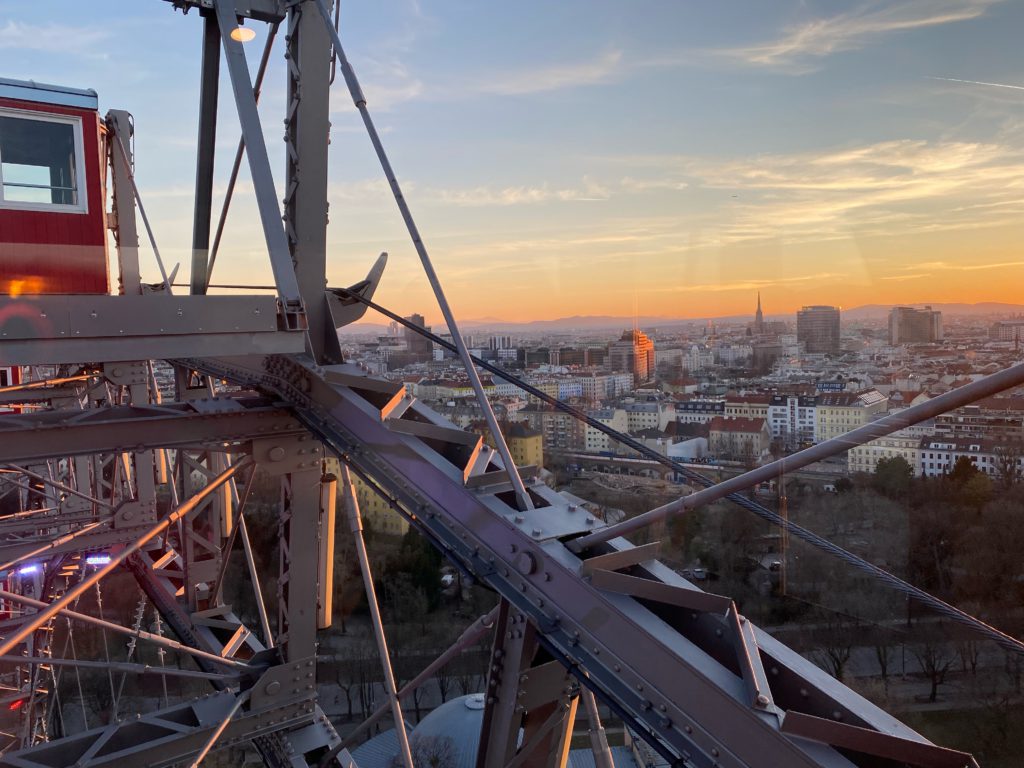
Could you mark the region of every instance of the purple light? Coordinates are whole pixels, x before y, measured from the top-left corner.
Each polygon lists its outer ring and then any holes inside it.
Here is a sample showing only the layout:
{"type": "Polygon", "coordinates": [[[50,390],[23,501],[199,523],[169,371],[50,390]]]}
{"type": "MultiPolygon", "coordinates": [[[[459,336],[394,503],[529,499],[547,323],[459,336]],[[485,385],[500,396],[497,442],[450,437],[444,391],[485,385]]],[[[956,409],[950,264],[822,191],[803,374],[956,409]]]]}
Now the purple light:
{"type": "Polygon", "coordinates": [[[21,567],[18,571],[19,575],[28,575],[36,573],[39,571],[39,564],[31,564],[21,567]]]}
{"type": "Polygon", "coordinates": [[[109,564],[111,560],[111,556],[108,554],[95,554],[86,556],[86,565],[99,566],[109,564]]]}

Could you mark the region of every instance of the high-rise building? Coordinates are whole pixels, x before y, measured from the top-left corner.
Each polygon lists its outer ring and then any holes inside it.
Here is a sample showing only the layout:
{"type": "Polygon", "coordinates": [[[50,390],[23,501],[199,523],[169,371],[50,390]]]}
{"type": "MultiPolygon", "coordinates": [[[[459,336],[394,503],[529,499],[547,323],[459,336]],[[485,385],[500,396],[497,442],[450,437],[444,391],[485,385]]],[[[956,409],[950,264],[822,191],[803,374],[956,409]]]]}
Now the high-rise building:
{"type": "Polygon", "coordinates": [[[1011,319],[997,322],[990,327],[989,334],[990,339],[997,341],[1005,341],[1014,342],[1018,344],[1024,339],[1024,319],[1011,319]]]}
{"type": "MultiPolygon", "coordinates": [[[[404,328],[404,336],[407,347],[411,357],[424,361],[431,359],[433,355],[433,344],[429,339],[421,335],[410,329],[404,328]]],[[[413,314],[405,319],[425,330],[430,331],[429,327],[425,326],[425,318],[419,314],[413,314]]]]}
{"type": "Polygon", "coordinates": [[[943,337],[942,318],[941,312],[932,310],[929,305],[922,309],[900,306],[891,308],[889,316],[889,344],[896,345],[910,343],[932,343],[941,341],[943,337]]]}
{"type": "Polygon", "coordinates": [[[654,370],[654,343],[644,332],[637,330],[628,330],[623,332],[621,338],[609,346],[608,354],[609,364],[612,371],[623,371],[633,373],[635,384],[640,384],[648,381],[654,370]]]}
{"type": "Polygon", "coordinates": [[[840,347],[840,311],[838,307],[819,305],[802,307],[797,313],[797,337],[799,342],[803,343],[807,353],[813,353],[838,354],[840,347]]]}

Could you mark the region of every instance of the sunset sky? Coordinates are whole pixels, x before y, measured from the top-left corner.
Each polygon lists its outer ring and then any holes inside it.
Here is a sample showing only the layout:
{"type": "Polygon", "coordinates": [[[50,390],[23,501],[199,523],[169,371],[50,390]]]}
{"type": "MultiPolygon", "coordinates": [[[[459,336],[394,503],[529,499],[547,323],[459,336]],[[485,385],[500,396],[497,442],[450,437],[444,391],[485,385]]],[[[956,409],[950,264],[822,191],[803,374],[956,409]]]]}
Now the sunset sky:
{"type": "MultiPolygon", "coordinates": [[[[342,36],[457,316],[462,318],[542,319],[581,314],[709,316],[751,312],[759,289],[768,314],[791,312],[807,302],[854,306],[871,302],[1024,301],[1024,69],[1019,52],[1024,4],[994,0],[895,0],[891,2],[663,2],[644,0],[484,3],[465,0],[342,0],[342,36]]],[[[136,116],[139,184],[165,258],[188,270],[201,21],[158,0],[0,3],[0,76],[95,88],[103,109],[124,107],[136,116]]],[[[332,95],[330,283],[343,286],[361,279],[380,250],[392,256],[377,299],[399,312],[439,316],[364,132],[339,78],[332,95]]],[[[258,283],[272,280],[247,181],[236,201],[214,280],[258,283]]],[[[282,171],[283,62],[278,48],[260,107],[276,173],[282,171]]],[[[222,193],[238,134],[232,103],[224,102],[219,136],[218,191],[222,193]]],[[[262,47],[263,29],[246,50],[254,68],[262,47]]],[[[146,277],[158,280],[155,262],[145,253],[146,277]]]]}

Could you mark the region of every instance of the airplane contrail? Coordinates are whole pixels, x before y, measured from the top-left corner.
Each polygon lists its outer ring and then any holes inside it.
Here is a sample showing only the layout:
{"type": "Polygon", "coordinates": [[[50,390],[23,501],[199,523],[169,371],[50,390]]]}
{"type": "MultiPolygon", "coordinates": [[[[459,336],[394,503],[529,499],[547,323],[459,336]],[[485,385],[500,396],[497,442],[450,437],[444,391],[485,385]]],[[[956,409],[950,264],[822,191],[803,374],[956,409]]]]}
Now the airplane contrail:
{"type": "Polygon", "coordinates": [[[972,84],[995,87],[1024,91],[1024,86],[990,82],[969,80],[944,77],[937,77],[929,76],[928,79],[967,84],[972,84]]]}

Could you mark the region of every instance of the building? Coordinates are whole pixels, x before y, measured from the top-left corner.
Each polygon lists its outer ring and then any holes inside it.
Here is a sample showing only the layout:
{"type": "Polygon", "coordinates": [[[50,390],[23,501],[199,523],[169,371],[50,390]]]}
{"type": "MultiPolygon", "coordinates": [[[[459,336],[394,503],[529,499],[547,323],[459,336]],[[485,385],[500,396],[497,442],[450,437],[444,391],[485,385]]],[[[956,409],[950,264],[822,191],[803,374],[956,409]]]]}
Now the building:
{"type": "Polygon", "coordinates": [[[1019,344],[1021,340],[1024,340],[1024,319],[1012,319],[1014,320],[999,321],[992,325],[989,330],[989,336],[992,341],[1013,342],[1019,344]]]}
{"type": "Polygon", "coordinates": [[[714,351],[703,344],[693,344],[683,357],[682,360],[683,367],[688,371],[693,372],[702,370],[714,364],[714,351]]]}
{"type": "Polygon", "coordinates": [[[764,333],[764,319],[762,310],[760,292],[757,293],[757,305],[753,327],[753,332],[759,335],[764,333]]]}
{"type": "Polygon", "coordinates": [[[559,410],[539,405],[531,405],[518,411],[520,420],[525,421],[529,428],[542,434],[544,451],[578,451],[584,446],[584,425],[574,417],[559,410]]]}
{"type": "Polygon", "coordinates": [[[586,352],[585,348],[573,347],[561,347],[556,350],[552,350],[550,355],[552,364],[563,366],[582,366],[586,365],[586,352]]]}
{"type": "Polygon", "coordinates": [[[512,458],[517,467],[532,466],[542,467],[544,462],[543,445],[543,435],[539,430],[535,430],[520,422],[509,423],[501,426],[512,458]]]}
{"type": "Polygon", "coordinates": [[[709,450],[712,455],[729,460],[758,462],[767,457],[769,453],[771,434],[766,420],[749,418],[723,418],[717,417],[709,423],[709,450]]]}
{"type": "Polygon", "coordinates": [[[410,529],[408,520],[392,508],[390,504],[374,491],[356,475],[352,473],[352,478],[361,515],[365,523],[373,532],[399,536],[403,535],[410,529]]]}
{"type": "Polygon", "coordinates": [[[818,305],[804,307],[797,312],[797,341],[803,344],[806,352],[810,354],[838,354],[840,347],[840,311],[838,307],[818,305]]]}
{"type": "Polygon", "coordinates": [[[912,468],[915,476],[922,474],[921,459],[921,438],[911,434],[905,434],[901,431],[868,442],[850,449],[847,455],[848,469],[849,473],[875,473],[879,460],[894,458],[898,456],[903,457],[912,468]]]}
{"type": "Polygon", "coordinates": [[[623,406],[626,412],[628,421],[628,431],[632,433],[647,429],[663,430],[674,415],[675,409],[670,403],[655,401],[653,402],[642,402],[628,403],[623,406]]]}
{"type": "Polygon", "coordinates": [[[888,399],[874,388],[858,392],[824,393],[818,395],[816,409],[816,440],[820,442],[826,441],[842,435],[865,424],[888,411],[888,399]]]}
{"type": "Polygon", "coordinates": [[[639,385],[649,380],[654,372],[654,344],[646,334],[638,330],[628,330],[623,333],[620,339],[609,346],[608,353],[608,362],[612,371],[626,371],[633,374],[635,384],[639,385]]]}
{"type": "Polygon", "coordinates": [[[753,347],[746,344],[723,344],[715,346],[712,350],[715,361],[720,365],[726,367],[743,367],[750,364],[753,354],[753,347]]]}
{"type": "MultiPolygon", "coordinates": [[[[627,433],[629,425],[628,417],[625,410],[621,408],[604,408],[592,411],[588,415],[603,424],[619,432],[627,433]]],[[[615,452],[618,444],[613,441],[604,433],[588,424],[585,428],[584,441],[585,452],[596,453],[615,452]]]]}
{"type": "Polygon", "coordinates": [[[1024,443],[1024,398],[991,398],[935,416],[935,436],[942,438],[961,438],[990,439],[1008,443],[1024,443]]]}
{"type": "Polygon", "coordinates": [[[817,435],[817,419],[816,414],[817,400],[814,396],[794,394],[780,394],[772,396],[768,406],[768,421],[772,438],[778,441],[788,450],[794,450],[814,442],[817,435]]]}
{"type": "Polygon", "coordinates": [[[595,402],[627,394],[632,391],[634,383],[633,375],[629,373],[613,373],[611,374],[596,374],[580,377],[583,398],[588,401],[595,402]]]}
{"type": "Polygon", "coordinates": [[[752,394],[750,395],[737,395],[727,396],[725,400],[725,418],[745,418],[768,419],[768,410],[771,396],[767,394],[752,394]]]}
{"type": "Polygon", "coordinates": [[[697,399],[692,399],[675,402],[675,409],[676,413],[675,420],[682,424],[706,424],[716,417],[723,417],[725,413],[725,401],[721,400],[697,399]]]}
{"type": "MultiPolygon", "coordinates": [[[[484,726],[485,695],[481,694],[469,694],[449,700],[426,715],[412,730],[408,738],[416,766],[423,768],[434,766],[441,768],[475,768],[482,733],[486,732],[484,726]]],[[[402,763],[398,741],[392,728],[376,735],[352,750],[353,765],[363,768],[391,768],[402,763]]],[[[614,768],[660,767],[666,765],[645,743],[635,738],[626,729],[624,745],[610,747],[609,752],[614,768]]],[[[591,747],[572,749],[567,741],[561,763],[570,768],[593,768],[595,761],[591,747]]]]}
{"type": "Polygon", "coordinates": [[[1007,463],[1016,463],[1017,477],[1024,473],[1024,452],[1010,450],[996,441],[984,439],[958,438],[953,439],[936,437],[923,439],[920,444],[920,473],[931,478],[950,473],[959,458],[966,457],[981,472],[993,478],[999,478],[1007,468],[1007,463]]]}
{"type": "Polygon", "coordinates": [[[890,309],[888,325],[889,329],[889,344],[894,345],[913,343],[933,343],[942,341],[943,335],[942,316],[941,312],[932,310],[930,306],[920,309],[909,307],[900,306],[890,309]]]}

